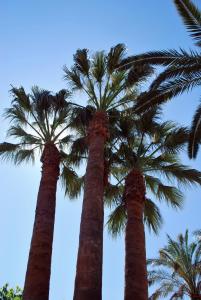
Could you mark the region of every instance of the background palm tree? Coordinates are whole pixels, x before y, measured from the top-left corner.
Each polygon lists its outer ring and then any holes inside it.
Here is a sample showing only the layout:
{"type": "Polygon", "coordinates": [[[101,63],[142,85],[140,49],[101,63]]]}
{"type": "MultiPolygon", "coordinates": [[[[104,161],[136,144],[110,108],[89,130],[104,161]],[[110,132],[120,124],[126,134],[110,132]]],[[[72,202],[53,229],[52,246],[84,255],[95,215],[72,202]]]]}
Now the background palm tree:
{"type": "Polygon", "coordinates": [[[197,240],[192,242],[189,241],[188,229],[183,236],[181,233],[176,240],[173,240],[168,234],[167,239],[169,244],[159,251],[159,257],[154,259],[149,259],[147,262],[149,267],[151,267],[148,273],[149,281],[149,285],[159,284],[159,287],[153,294],[149,299],[154,300],[171,295],[171,299],[182,299],[186,296],[193,300],[201,299],[201,248],[200,241],[197,240]]]}
{"type": "Polygon", "coordinates": [[[16,140],[16,143],[11,143],[5,142],[0,144],[0,158],[13,161],[17,165],[23,162],[34,162],[35,158],[41,155],[42,169],[42,175],[38,194],[36,211],[27,269],[23,297],[24,300],[47,300],[49,293],[49,285],[51,264],[52,246],[54,226],[57,182],[59,175],[65,188],[66,193],[70,196],[76,196],[80,188],[81,181],[77,175],[70,166],[65,164],[66,150],[71,141],[72,137],[69,133],[68,129],[70,125],[70,111],[71,107],[66,99],[69,95],[66,90],[62,90],[53,96],[49,91],[34,87],[31,94],[27,94],[22,86],[21,88],[11,88],[13,99],[11,107],[6,110],[5,115],[10,121],[10,127],[7,133],[9,137],[16,140]]]}
{"type": "MultiPolygon", "coordinates": [[[[160,65],[165,67],[165,70],[153,81],[149,91],[141,95],[139,103],[135,107],[136,111],[140,111],[162,103],[184,92],[188,92],[194,88],[201,86],[201,57],[200,53],[201,41],[201,12],[199,8],[194,5],[193,1],[189,0],[173,0],[179,13],[182,18],[185,25],[190,34],[195,41],[198,48],[198,50],[185,51],[184,49],[176,50],[153,51],[140,55],[130,57],[123,61],[121,65],[127,68],[133,65],[140,65],[145,63],[149,63],[153,65],[160,65]]],[[[197,154],[201,138],[201,105],[199,104],[192,121],[191,130],[189,140],[188,152],[190,158],[195,158],[197,154]]]]}
{"type": "MultiPolygon", "coordinates": [[[[64,68],[66,80],[73,90],[77,90],[81,91],[87,96],[88,102],[91,108],[92,117],[87,129],[87,138],[86,142],[88,147],[88,158],[85,179],[84,196],[81,220],[78,255],[74,294],[74,300],[94,299],[101,300],[102,288],[102,268],[103,234],[103,221],[104,217],[103,206],[104,180],[104,173],[105,167],[104,158],[105,146],[106,142],[109,138],[109,130],[108,113],[114,110],[120,110],[126,104],[132,101],[137,92],[132,88],[138,83],[142,81],[152,73],[153,69],[146,64],[142,70],[116,71],[117,67],[125,56],[125,45],[119,44],[109,50],[108,54],[102,51],[96,53],[90,57],[87,49],[78,50],[74,56],[74,66],[70,69],[64,68]]],[[[76,108],[76,113],[79,113],[82,108],[76,108]]]]}
{"type": "Polygon", "coordinates": [[[126,234],[125,240],[126,246],[125,279],[125,300],[136,298],[144,300],[148,298],[148,292],[146,270],[146,260],[144,230],[143,220],[152,229],[157,233],[162,222],[162,218],[159,209],[154,202],[146,192],[150,191],[154,198],[165,201],[174,208],[181,208],[183,200],[183,194],[176,186],[176,181],[184,186],[194,184],[201,184],[201,173],[195,170],[181,164],[178,154],[182,149],[186,142],[188,137],[188,132],[186,128],[178,127],[172,122],[166,122],[159,124],[157,120],[158,115],[156,110],[152,110],[138,117],[138,119],[126,116],[119,121],[119,129],[122,141],[116,144],[116,155],[120,160],[110,169],[115,183],[108,186],[106,190],[106,200],[110,206],[115,206],[114,210],[111,214],[108,221],[109,231],[115,236],[125,228],[126,234]],[[172,185],[167,185],[167,181],[172,185]]]}
{"type": "Polygon", "coordinates": [[[1,288],[0,289],[0,299],[3,300],[21,300],[22,298],[22,290],[17,286],[14,290],[13,288],[9,288],[9,284],[7,283],[1,288]]]}

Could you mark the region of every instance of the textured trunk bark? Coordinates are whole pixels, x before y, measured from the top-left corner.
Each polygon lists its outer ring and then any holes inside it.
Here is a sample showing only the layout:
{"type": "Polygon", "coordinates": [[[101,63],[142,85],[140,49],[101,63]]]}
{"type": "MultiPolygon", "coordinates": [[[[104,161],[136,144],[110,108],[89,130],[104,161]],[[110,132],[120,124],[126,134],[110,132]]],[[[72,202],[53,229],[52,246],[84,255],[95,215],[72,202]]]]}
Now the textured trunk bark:
{"type": "Polygon", "coordinates": [[[52,249],[56,201],[56,189],[59,172],[60,155],[58,150],[54,144],[46,144],[41,158],[42,166],[42,175],[38,194],[36,210],[31,244],[30,249],[28,262],[23,295],[23,300],[48,300],[49,296],[49,286],[51,267],[51,263],[52,249]]]}
{"type": "Polygon", "coordinates": [[[198,295],[194,294],[192,295],[191,296],[191,300],[197,300],[201,299],[201,295],[197,294],[198,295]]]}
{"type": "Polygon", "coordinates": [[[133,169],[128,175],[126,179],[125,186],[125,191],[124,196],[127,212],[127,223],[126,228],[125,247],[126,247],[125,251],[126,255],[125,264],[125,300],[148,300],[148,286],[147,281],[146,260],[145,239],[143,219],[143,215],[145,198],[145,189],[144,180],[142,174],[137,169],[133,169]]]}
{"type": "Polygon", "coordinates": [[[102,296],[102,267],[103,245],[103,222],[104,216],[103,203],[104,181],[104,146],[108,135],[107,124],[107,115],[103,112],[96,112],[90,125],[88,133],[89,153],[85,179],[85,183],[83,204],[80,228],[79,245],[74,293],[74,300],[101,300],[102,296]]]}

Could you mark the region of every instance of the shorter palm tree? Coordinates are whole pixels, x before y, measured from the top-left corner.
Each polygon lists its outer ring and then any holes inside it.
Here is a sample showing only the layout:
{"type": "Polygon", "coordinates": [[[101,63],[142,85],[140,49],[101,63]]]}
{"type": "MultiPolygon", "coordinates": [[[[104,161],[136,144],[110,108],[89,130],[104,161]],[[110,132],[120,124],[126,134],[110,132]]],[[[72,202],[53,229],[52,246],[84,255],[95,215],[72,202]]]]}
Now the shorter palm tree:
{"type": "Polygon", "coordinates": [[[201,184],[201,173],[195,170],[181,164],[178,155],[187,141],[188,135],[186,128],[182,128],[175,126],[172,122],[167,122],[160,124],[156,122],[157,116],[156,111],[151,111],[142,115],[132,123],[132,117],[125,116],[119,123],[120,135],[122,136],[121,143],[116,145],[116,156],[120,159],[111,169],[111,173],[115,182],[107,187],[106,194],[106,200],[111,205],[116,207],[111,214],[108,221],[109,231],[114,235],[118,234],[124,228],[126,232],[126,238],[125,242],[126,246],[125,289],[125,299],[129,300],[134,298],[142,300],[147,299],[148,295],[148,291],[146,271],[146,258],[145,247],[144,226],[143,221],[156,232],[158,231],[162,222],[162,218],[159,209],[151,198],[151,196],[160,201],[164,200],[174,208],[181,208],[183,200],[183,195],[176,185],[176,181],[181,184],[201,184]],[[151,194],[147,195],[148,190],[151,194]]]}
{"type": "Polygon", "coordinates": [[[23,300],[48,300],[53,236],[56,201],[56,191],[58,178],[60,177],[65,188],[65,191],[71,198],[79,193],[81,181],[71,167],[65,163],[67,147],[70,145],[72,137],[69,133],[70,122],[71,106],[67,101],[68,93],[66,90],[62,90],[53,96],[49,91],[34,87],[31,94],[26,94],[25,90],[22,88],[12,88],[11,92],[13,96],[12,106],[6,110],[5,115],[10,121],[10,127],[7,134],[17,142],[15,143],[5,142],[0,144],[0,158],[13,161],[17,165],[23,162],[34,162],[36,157],[41,156],[42,168],[42,175],[37,200],[37,204],[31,244],[30,249],[24,289],[23,296],[23,300]]]}
{"type": "Polygon", "coordinates": [[[187,296],[192,300],[196,300],[201,299],[201,245],[199,240],[191,242],[190,243],[189,238],[188,230],[187,229],[184,235],[180,234],[177,238],[177,240],[173,240],[169,235],[167,235],[168,245],[159,251],[159,257],[154,259],[147,260],[147,263],[150,268],[148,272],[149,285],[158,284],[159,286],[153,294],[149,299],[154,300],[160,299],[162,297],[166,297],[170,295],[172,300],[175,299],[184,299],[185,296],[187,296]]]}

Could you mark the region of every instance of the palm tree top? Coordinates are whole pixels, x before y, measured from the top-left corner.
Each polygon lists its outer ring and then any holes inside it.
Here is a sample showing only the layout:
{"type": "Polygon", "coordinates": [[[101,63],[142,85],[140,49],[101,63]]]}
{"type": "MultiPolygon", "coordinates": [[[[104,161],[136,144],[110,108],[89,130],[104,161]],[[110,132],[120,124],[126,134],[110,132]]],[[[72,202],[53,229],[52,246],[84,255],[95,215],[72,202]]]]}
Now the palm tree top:
{"type": "Polygon", "coordinates": [[[149,299],[154,300],[158,299],[162,297],[166,297],[170,294],[172,295],[171,299],[183,299],[184,295],[188,296],[192,299],[199,299],[201,295],[201,267],[200,263],[201,259],[201,248],[200,241],[196,240],[191,242],[189,240],[189,234],[187,229],[184,235],[180,234],[176,240],[172,239],[168,234],[167,239],[168,244],[164,248],[160,249],[158,258],[148,259],[147,262],[149,268],[148,275],[149,285],[159,284],[159,288],[155,292],[149,299]]]}
{"type": "Polygon", "coordinates": [[[122,62],[125,57],[126,53],[125,45],[119,44],[109,50],[107,54],[103,51],[96,52],[94,55],[90,56],[88,49],[78,49],[74,57],[74,65],[70,69],[64,66],[65,78],[70,87],[74,90],[79,90],[85,93],[88,99],[88,104],[99,110],[107,111],[120,106],[131,101],[136,97],[136,87],[153,73],[153,68],[147,64],[140,67],[131,68],[130,70],[117,70],[117,66],[122,62]]]}
{"type": "Polygon", "coordinates": [[[0,143],[0,159],[5,160],[9,160],[13,162],[17,165],[24,162],[26,163],[30,162],[34,163],[36,157],[40,157],[46,144],[53,144],[57,148],[60,154],[60,168],[61,166],[60,178],[66,194],[71,198],[77,197],[79,195],[83,182],[83,178],[80,179],[67,160],[68,156],[68,149],[73,141],[73,136],[70,132],[71,105],[68,101],[70,94],[67,90],[60,90],[58,93],[54,94],[47,90],[40,89],[40,88],[36,86],[32,88],[31,93],[26,93],[23,87],[18,88],[12,87],[11,92],[13,99],[11,103],[11,107],[5,110],[5,117],[10,121],[7,133],[7,138],[11,138],[11,142],[7,142],[0,143]]]}
{"type": "Polygon", "coordinates": [[[36,86],[34,86],[29,94],[26,93],[23,87],[18,88],[12,87],[11,92],[13,99],[10,108],[6,109],[4,116],[10,121],[10,126],[7,132],[7,137],[13,138],[17,139],[17,143],[14,144],[6,142],[0,145],[0,154],[2,159],[12,159],[17,165],[23,161],[34,161],[36,151],[41,152],[45,144],[50,143],[57,144],[60,148],[64,147],[66,143],[70,141],[70,136],[67,132],[69,125],[68,120],[70,116],[70,106],[67,100],[69,93],[67,90],[62,90],[55,94],[50,93],[50,91],[40,89],[36,86]]]}
{"type": "Polygon", "coordinates": [[[165,202],[174,208],[181,208],[185,197],[181,191],[182,187],[196,184],[201,185],[201,173],[198,171],[182,164],[179,158],[179,154],[186,144],[188,139],[188,130],[184,127],[180,127],[172,122],[164,122],[160,123],[158,119],[157,110],[147,112],[139,116],[138,119],[131,116],[120,120],[117,126],[119,127],[120,142],[115,144],[116,151],[111,158],[111,168],[110,166],[111,178],[110,183],[106,190],[105,201],[110,207],[114,207],[114,211],[110,215],[108,223],[110,232],[115,236],[125,228],[126,220],[126,214],[125,205],[123,197],[124,183],[126,177],[134,167],[139,169],[144,176],[146,188],[148,194],[146,195],[144,221],[150,229],[157,233],[162,223],[162,218],[159,209],[155,203],[155,199],[165,202]],[[127,135],[126,127],[130,133],[127,135]],[[133,119],[133,125],[131,122],[133,119]]]}

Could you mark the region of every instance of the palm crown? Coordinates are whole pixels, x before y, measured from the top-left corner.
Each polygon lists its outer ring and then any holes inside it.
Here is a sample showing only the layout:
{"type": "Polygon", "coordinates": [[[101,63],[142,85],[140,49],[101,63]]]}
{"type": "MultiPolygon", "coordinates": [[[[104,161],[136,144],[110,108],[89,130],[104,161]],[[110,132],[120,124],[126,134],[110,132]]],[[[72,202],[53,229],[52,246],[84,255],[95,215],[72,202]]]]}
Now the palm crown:
{"type": "Polygon", "coordinates": [[[70,114],[71,106],[67,101],[67,97],[69,96],[69,92],[65,90],[61,90],[54,95],[46,90],[42,90],[37,87],[33,87],[31,95],[26,93],[23,87],[18,88],[12,88],[11,92],[13,97],[12,106],[5,111],[5,117],[10,120],[10,127],[7,133],[8,137],[16,139],[17,143],[4,142],[0,144],[0,157],[3,159],[10,160],[17,164],[24,162],[34,162],[37,155],[41,155],[44,148],[45,144],[51,143],[57,146],[59,149],[61,157],[61,179],[66,192],[69,196],[77,196],[80,187],[81,181],[77,175],[71,167],[65,163],[66,152],[72,140],[72,135],[70,135],[68,130],[70,126],[70,114]]]}
{"type": "Polygon", "coordinates": [[[117,66],[122,63],[123,59],[125,58],[126,50],[124,44],[119,44],[111,48],[107,55],[104,51],[96,52],[91,58],[87,49],[79,49],[74,56],[74,66],[70,69],[64,66],[65,78],[73,90],[79,90],[84,92],[87,96],[88,100],[88,104],[93,106],[96,110],[109,111],[133,100],[133,98],[136,94],[133,87],[145,80],[148,76],[152,74],[153,70],[148,64],[144,64],[142,68],[134,67],[128,71],[117,70],[117,66]]]}
{"type": "Polygon", "coordinates": [[[162,222],[162,218],[159,209],[153,200],[149,199],[150,195],[155,199],[166,201],[166,203],[174,208],[178,208],[182,207],[183,197],[181,190],[176,187],[176,183],[182,185],[201,184],[201,172],[181,164],[178,154],[182,149],[187,141],[188,137],[188,130],[184,127],[179,127],[172,122],[158,123],[158,110],[154,109],[136,118],[125,116],[121,118],[118,125],[119,129],[119,135],[121,135],[121,142],[116,144],[116,151],[113,156],[115,160],[111,168],[112,182],[106,189],[106,203],[115,208],[109,217],[108,225],[110,232],[114,235],[118,234],[125,226],[127,218],[123,194],[124,188],[124,181],[129,172],[134,168],[139,169],[144,176],[146,188],[149,195],[146,195],[144,218],[145,223],[155,232],[157,232],[162,222]]]}
{"type": "Polygon", "coordinates": [[[155,300],[171,295],[171,299],[182,299],[185,295],[190,297],[190,299],[200,299],[201,291],[201,267],[200,269],[201,251],[200,242],[196,241],[190,242],[189,237],[188,231],[186,231],[184,235],[180,234],[177,239],[178,240],[174,240],[169,236],[167,236],[168,241],[168,245],[159,251],[159,257],[154,259],[149,259],[147,262],[149,267],[151,268],[148,273],[148,279],[150,285],[159,284],[159,288],[153,294],[149,299],[151,300],[155,300]]]}
{"type": "MultiPolygon", "coordinates": [[[[200,53],[201,41],[201,11],[189,0],[173,0],[181,17],[190,34],[194,40],[198,49],[197,51],[193,50],[188,52],[182,49],[178,51],[176,50],[154,51],[128,58],[123,61],[121,65],[125,69],[129,68],[133,63],[139,65],[143,63],[148,63],[154,65],[161,65],[165,67],[165,69],[153,82],[148,92],[143,94],[140,98],[141,101],[135,107],[136,111],[142,111],[155,105],[160,104],[184,92],[188,92],[192,89],[201,85],[201,57],[200,53]]],[[[193,118],[192,123],[189,141],[189,148],[188,150],[190,158],[195,158],[197,154],[201,135],[201,105],[199,105],[193,118]]]]}

